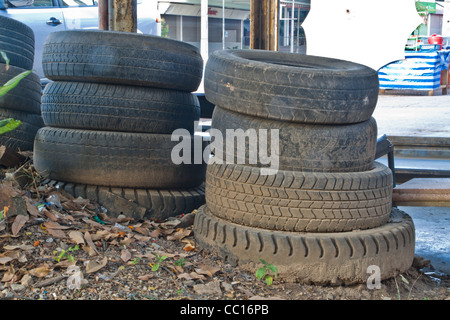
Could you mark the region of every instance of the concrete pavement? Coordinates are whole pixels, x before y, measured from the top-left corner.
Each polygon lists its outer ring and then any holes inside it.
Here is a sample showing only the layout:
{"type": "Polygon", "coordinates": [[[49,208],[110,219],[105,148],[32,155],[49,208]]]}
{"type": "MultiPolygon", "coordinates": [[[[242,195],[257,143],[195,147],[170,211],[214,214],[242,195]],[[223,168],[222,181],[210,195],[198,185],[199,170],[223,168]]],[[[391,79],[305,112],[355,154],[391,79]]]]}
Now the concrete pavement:
{"type": "MultiPolygon", "coordinates": [[[[428,92],[391,90],[379,95],[378,103],[373,115],[377,122],[379,135],[385,134],[389,136],[434,137],[450,137],[450,94],[442,95],[440,91],[435,91],[435,96],[428,96],[428,92]]],[[[404,211],[412,217],[416,227],[416,254],[430,260],[432,265],[440,272],[450,274],[450,207],[423,207],[399,206],[400,210],[404,211]]],[[[434,162],[434,164],[443,168],[450,166],[450,159],[439,159],[440,162],[434,162]]]]}

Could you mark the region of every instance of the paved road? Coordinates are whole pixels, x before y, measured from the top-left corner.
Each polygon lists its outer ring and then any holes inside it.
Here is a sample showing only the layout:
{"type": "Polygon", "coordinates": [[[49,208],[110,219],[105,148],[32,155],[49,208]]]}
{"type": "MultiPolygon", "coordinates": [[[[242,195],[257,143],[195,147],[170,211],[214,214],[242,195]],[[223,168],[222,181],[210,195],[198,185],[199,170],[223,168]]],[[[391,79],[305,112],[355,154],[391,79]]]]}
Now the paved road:
{"type": "MultiPolygon", "coordinates": [[[[426,92],[388,91],[384,94],[379,95],[378,103],[373,115],[377,121],[379,135],[401,136],[450,137],[450,94],[443,96],[437,91],[435,96],[428,96],[426,92]]],[[[450,207],[398,207],[412,217],[416,227],[416,254],[430,260],[432,265],[440,272],[450,274],[450,207]]]]}
{"type": "Polygon", "coordinates": [[[450,94],[444,96],[440,94],[440,91],[435,91],[435,96],[428,96],[426,92],[397,91],[391,90],[379,95],[378,102],[373,115],[377,122],[379,135],[384,134],[394,136],[415,136],[438,137],[450,137],[450,94]]]}

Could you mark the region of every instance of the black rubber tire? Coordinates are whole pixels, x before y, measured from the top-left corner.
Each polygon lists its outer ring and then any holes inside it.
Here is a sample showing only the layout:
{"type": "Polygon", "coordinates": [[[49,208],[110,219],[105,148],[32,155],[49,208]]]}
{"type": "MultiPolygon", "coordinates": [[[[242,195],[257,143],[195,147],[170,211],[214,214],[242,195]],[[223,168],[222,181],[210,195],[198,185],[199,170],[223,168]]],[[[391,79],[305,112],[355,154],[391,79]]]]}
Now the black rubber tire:
{"type": "Polygon", "coordinates": [[[340,232],[378,227],[386,223],[389,219],[392,206],[392,173],[389,168],[374,161],[374,168],[368,171],[345,173],[322,173],[279,171],[274,175],[261,175],[261,169],[240,165],[210,163],[207,168],[206,181],[206,203],[211,213],[220,218],[238,224],[265,229],[298,232],[340,232]]]}
{"type": "Polygon", "coordinates": [[[233,111],[257,117],[305,123],[326,124],[340,124],[355,123],[369,120],[377,103],[379,87],[378,75],[376,71],[366,66],[350,62],[327,58],[289,53],[258,50],[224,50],[215,52],[209,57],[205,70],[204,86],[206,98],[214,104],[233,111]]]}
{"type": "Polygon", "coordinates": [[[415,239],[415,229],[412,219],[405,213],[393,207],[390,222],[380,227],[367,230],[335,233],[301,233],[274,231],[243,226],[225,221],[212,215],[206,206],[201,206],[196,215],[193,228],[195,238],[201,248],[211,250],[220,254],[228,263],[237,264],[243,269],[247,269],[253,272],[262,265],[260,258],[278,267],[278,278],[290,282],[331,285],[366,283],[371,274],[367,267],[374,265],[380,268],[380,281],[408,270],[412,263],[414,257],[415,239]]]}
{"type": "MultiPolygon", "coordinates": [[[[33,30],[22,22],[4,16],[0,16],[0,50],[5,52],[10,60],[10,65],[29,70],[33,69],[35,44],[35,39],[33,30]]],[[[2,59],[0,59],[2,63],[6,62],[2,59]]]]}
{"type": "Polygon", "coordinates": [[[44,90],[41,108],[44,122],[47,126],[65,128],[110,131],[146,133],[159,133],[168,134],[179,128],[189,129],[190,134],[194,133],[194,122],[199,120],[200,112],[200,106],[197,98],[194,94],[184,91],[121,85],[74,82],[58,82],[49,83],[44,90]]]}
{"type": "Polygon", "coordinates": [[[171,141],[171,135],[161,134],[128,133],[43,127],[37,133],[34,146],[34,165],[37,171],[49,179],[74,183],[116,187],[160,189],[185,188],[196,187],[203,183],[205,179],[206,165],[202,160],[202,164],[174,164],[171,160],[172,148],[180,142],[171,141]]]}
{"type": "Polygon", "coordinates": [[[0,135],[0,145],[4,145],[11,148],[15,150],[26,151],[33,151],[34,138],[38,130],[44,126],[43,120],[40,115],[13,110],[6,109],[0,108],[0,119],[14,118],[15,120],[19,120],[23,123],[21,125],[12,131],[0,135]]]}
{"type": "MultiPolygon", "coordinates": [[[[214,110],[211,127],[220,131],[223,138],[223,155],[218,158],[229,163],[229,159],[234,159],[234,164],[245,164],[258,167],[270,167],[258,156],[256,160],[250,154],[249,147],[256,148],[260,142],[245,138],[245,148],[241,146],[237,148],[238,141],[234,141],[234,148],[230,149],[233,154],[227,152],[227,148],[226,129],[236,130],[241,129],[244,133],[254,129],[257,135],[266,133],[260,129],[267,130],[267,149],[262,152],[271,155],[272,148],[270,130],[279,129],[279,145],[278,170],[321,172],[356,172],[369,170],[372,166],[375,156],[377,140],[377,125],[374,118],[360,123],[343,125],[315,125],[265,119],[245,115],[229,111],[218,106],[214,110]]],[[[217,150],[212,151],[218,156],[217,150]]]]}
{"type": "MultiPolygon", "coordinates": [[[[114,188],[91,185],[76,184],[51,180],[46,180],[41,183],[50,186],[57,186],[77,198],[79,197],[94,201],[103,206],[106,192],[113,192],[147,209],[145,216],[133,217],[137,220],[142,219],[162,220],[185,213],[189,213],[205,204],[205,197],[204,184],[194,188],[182,189],[172,189],[168,190],[123,188],[114,188]]],[[[115,212],[118,208],[106,207],[108,215],[115,214],[120,214],[120,212],[115,212]]]]}
{"type": "MultiPolygon", "coordinates": [[[[0,97],[0,108],[12,109],[31,113],[40,114],[41,102],[41,86],[39,77],[36,73],[32,72],[20,81],[15,88],[7,92],[4,96],[0,97]]],[[[3,85],[14,77],[21,73],[27,71],[22,68],[11,66],[6,71],[5,64],[0,64],[0,84],[3,85]]]]}
{"type": "Polygon", "coordinates": [[[44,45],[42,63],[45,76],[51,80],[58,81],[74,81],[123,84],[173,89],[191,92],[196,91],[202,79],[203,61],[197,48],[187,43],[157,36],[129,33],[98,30],[70,30],[51,33],[47,38],[44,45]]]}

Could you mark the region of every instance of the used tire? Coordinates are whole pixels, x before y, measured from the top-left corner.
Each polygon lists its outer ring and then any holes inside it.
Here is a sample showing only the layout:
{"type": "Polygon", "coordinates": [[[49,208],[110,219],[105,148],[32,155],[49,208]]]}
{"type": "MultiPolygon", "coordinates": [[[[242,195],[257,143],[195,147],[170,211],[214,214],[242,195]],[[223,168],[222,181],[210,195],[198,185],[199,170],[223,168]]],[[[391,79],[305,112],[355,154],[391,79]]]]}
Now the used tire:
{"type": "MultiPolygon", "coordinates": [[[[229,159],[233,159],[232,163],[248,165],[258,167],[268,167],[266,158],[262,162],[261,153],[249,152],[259,147],[259,143],[264,140],[260,137],[267,136],[267,150],[260,149],[257,151],[273,158],[272,147],[279,146],[279,152],[277,156],[279,170],[320,172],[350,172],[365,171],[370,169],[375,158],[377,138],[377,125],[374,118],[359,123],[344,125],[315,125],[265,119],[244,115],[226,110],[221,106],[217,106],[214,110],[211,127],[220,131],[223,138],[223,155],[219,158],[229,163],[229,159]],[[227,138],[227,129],[246,135],[245,143],[238,143],[239,139],[233,142],[231,138],[227,138]],[[271,129],[277,130],[279,137],[275,140],[271,134],[271,129]],[[272,145],[272,138],[273,141],[276,145],[272,145]]],[[[217,149],[215,153],[217,157],[217,149]]]]}
{"type": "Polygon", "coordinates": [[[97,30],[71,30],[51,33],[47,38],[44,45],[42,62],[44,73],[49,80],[60,81],[73,81],[123,84],[173,89],[191,92],[196,91],[202,79],[203,62],[198,49],[191,45],[180,41],[149,35],[97,30]]]}
{"type": "MultiPolygon", "coordinates": [[[[32,29],[23,23],[19,21],[6,17],[0,15],[0,50],[5,52],[10,60],[10,65],[29,70],[33,69],[35,42],[34,33],[32,29]]],[[[4,63],[3,59],[1,63],[4,63]]]]}
{"type": "MultiPolygon", "coordinates": [[[[40,114],[41,102],[41,86],[39,77],[36,73],[32,72],[20,81],[14,88],[7,92],[4,96],[0,97],[0,108],[12,109],[36,114],[40,114]]],[[[27,71],[19,67],[9,66],[7,71],[4,64],[0,64],[0,84],[3,85],[14,77],[25,71],[27,71]]]]}
{"type": "Polygon", "coordinates": [[[109,215],[110,213],[120,214],[115,206],[109,206],[105,200],[107,192],[112,192],[146,209],[145,215],[141,216],[134,216],[135,220],[142,219],[153,219],[162,220],[185,213],[189,213],[198,208],[205,203],[204,188],[204,184],[197,187],[182,189],[149,189],[127,188],[114,188],[91,185],[77,184],[47,180],[42,183],[51,186],[58,186],[76,198],[80,197],[94,201],[103,206],[106,206],[109,215]]]}
{"type": "Polygon", "coordinates": [[[12,131],[0,135],[0,144],[11,148],[16,150],[27,151],[33,151],[34,138],[38,130],[44,126],[43,120],[40,115],[13,110],[6,109],[0,108],[0,119],[14,118],[15,120],[19,120],[23,123],[12,131]]]}
{"type": "Polygon", "coordinates": [[[395,208],[392,211],[390,222],[377,228],[359,231],[332,233],[301,233],[274,231],[243,226],[225,221],[212,215],[207,206],[202,206],[196,215],[193,228],[195,238],[202,247],[219,253],[228,263],[239,264],[241,268],[248,269],[254,272],[261,264],[260,258],[278,267],[278,277],[290,282],[339,285],[346,284],[366,283],[372,271],[369,267],[374,266],[379,267],[381,281],[408,270],[414,258],[415,232],[413,221],[407,214],[395,208]]]}
{"type": "Polygon", "coordinates": [[[327,124],[340,124],[355,123],[369,120],[377,103],[379,87],[378,75],[376,71],[368,67],[350,62],[321,57],[260,50],[224,50],[214,52],[208,60],[205,70],[205,94],[207,99],[214,104],[233,111],[257,117],[306,123],[327,124]]]}
{"type": "Polygon", "coordinates": [[[199,164],[189,164],[183,163],[176,165],[171,160],[171,151],[178,142],[171,141],[171,135],[163,134],[128,133],[86,130],[80,130],[44,127],[37,132],[34,147],[34,165],[37,171],[49,179],[74,183],[118,187],[142,188],[157,189],[188,188],[198,186],[204,182],[206,166],[203,161],[199,164]]]}
{"type": "Polygon", "coordinates": [[[164,89],[108,84],[73,82],[55,82],[47,84],[42,97],[42,116],[46,125],[53,127],[109,131],[148,133],[162,133],[168,134],[179,128],[188,129],[192,134],[194,131],[194,122],[199,120],[200,108],[198,100],[196,96],[188,92],[164,89]]]}
{"type": "Polygon", "coordinates": [[[389,220],[392,204],[392,173],[390,169],[376,161],[372,170],[362,172],[340,173],[320,173],[285,171],[279,171],[274,175],[262,175],[260,169],[241,165],[223,164],[214,164],[213,162],[208,165],[206,177],[206,203],[211,214],[225,220],[251,227],[273,230],[300,232],[340,232],[378,227],[384,224],[389,220]]]}

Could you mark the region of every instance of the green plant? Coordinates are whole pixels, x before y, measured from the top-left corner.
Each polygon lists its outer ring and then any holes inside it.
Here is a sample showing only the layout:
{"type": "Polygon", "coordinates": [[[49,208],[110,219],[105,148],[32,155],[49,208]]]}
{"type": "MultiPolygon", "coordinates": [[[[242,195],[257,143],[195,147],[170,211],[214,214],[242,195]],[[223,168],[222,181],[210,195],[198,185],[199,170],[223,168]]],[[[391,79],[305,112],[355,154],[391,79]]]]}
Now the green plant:
{"type": "Polygon", "coordinates": [[[74,248],[70,247],[66,250],[62,249],[59,253],[59,255],[57,250],[53,251],[53,254],[58,256],[56,256],[52,258],[58,262],[60,262],[63,258],[67,258],[70,262],[74,261],[74,259],[73,255],[67,253],[70,252],[71,252],[79,250],[79,246],[77,244],[74,248]]]}
{"type": "Polygon", "coordinates": [[[267,285],[271,285],[275,276],[276,279],[278,270],[274,265],[267,263],[265,260],[261,259],[259,260],[265,265],[256,271],[255,276],[260,280],[264,278],[265,281],[267,285]],[[273,276],[269,274],[272,272],[273,276]]]}
{"type": "Polygon", "coordinates": [[[160,257],[161,256],[157,256],[159,255],[155,253],[155,256],[158,262],[154,264],[150,265],[152,266],[151,270],[154,271],[155,271],[159,270],[160,264],[161,263],[166,259],[167,259],[167,256],[164,255],[160,257]]]}
{"type": "Polygon", "coordinates": [[[175,266],[178,266],[183,267],[186,260],[184,258],[180,258],[179,260],[174,261],[175,266]]]}
{"type": "MultiPolygon", "coordinates": [[[[20,81],[27,76],[33,71],[31,70],[25,71],[17,75],[0,87],[0,97],[4,96],[4,95],[17,86],[20,81]]],[[[16,120],[12,118],[8,118],[0,121],[0,135],[13,130],[17,128],[21,124],[21,120],[16,120]]],[[[6,63],[6,70],[8,70],[9,66],[10,59],[9,59],[4,51],[0,51],[1,56],[6,63]]]]}
{"type": "MultiPolygon", "coordinates": [[[[0,97],[4,96],[4,95],[12,89],[16,87],[21,80],[27,76],[32,72],[32,70],[28,70],[21,73],[17,75],[0,87],[0,97]]],[[[0,51],[0,53],[1,57],[5,60],[6,64],[6,70],[8,70],[9,66],[9,59],[4,51],[0,51]]]]}

